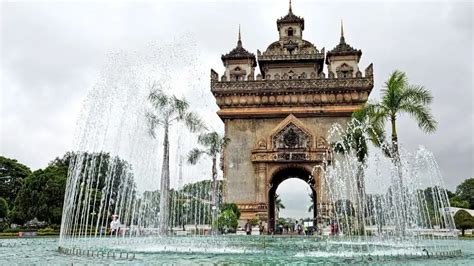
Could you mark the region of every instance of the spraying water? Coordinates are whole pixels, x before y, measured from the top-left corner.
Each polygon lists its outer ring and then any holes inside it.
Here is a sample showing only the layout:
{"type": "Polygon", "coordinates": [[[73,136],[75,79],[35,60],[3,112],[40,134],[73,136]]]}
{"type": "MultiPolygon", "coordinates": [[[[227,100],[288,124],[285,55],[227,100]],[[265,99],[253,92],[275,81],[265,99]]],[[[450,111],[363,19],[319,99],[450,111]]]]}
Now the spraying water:
{"type": "Polygon", "coordinates": [[[214,113],[209,103],[203,95],[211,93],[202,88],[208,87],[196,76],[202,76],[196,62],[198,54],[194,46],[181,44],[193,42],[183,37],[177,42],[157,46],[152,44],[141,50],[131,53],[122,52],[111,54],[100,79],[87,96],[78,124],[68,177],[63,213],[60,242],[61,246],[75,245],[77,241],[93,238],[98,239],[111,236],[118,238],[129,238],[137,236],[159,236],[160,223],[166,224],[165,230],[177,230],[192,225],[194,233],[209,229],[212,223],[210,219],[210,176],[208,162],[203,162],[196,166],[190,166],[185,163],[185,156],[196,144],[196,134],[183,134],[183,128],[178,126],[169,128],[169,150],[171,170],[168,168],[170,185],[167,191],[169,201],[167,205],[169,215],[161,220],[160,202],[161,162],[163,158],[163,128],[156,127],[154,137],[150,133],[150,122],[146,115],[153,109],[148,97],[157,83],[164,93],[172,97],[194,99],[200,100],[190,102],[190,107],[203,114],[214,113]]]}
{"type": "MultiPolygon", "coordinates": [[[[198,237],[210,233],[214,220],[214,200],[218,206],[223,202],[223,180],[218,180],[216,199],[212,194],[211,171],[210,162],[203,161],[197,167],[186,164],[186,153],[196,146],[196,134],[189,133],[181,126],[169,127],[169,187],[165,194],[160,187],[162,172],[160,166],[163,159],[163,128],[156,127],[155,138],[150,135],[150,124],[146,114],[151,110],[149,95],[154,85],[158,84],[166,94],[191,99],[190,108],[204,117],[211,129],[220,130],[221,124],[213,129],[216,108],[208,88],[199,77],[205,77],[199,62],[195,47],[181,44],[193,42],[182,38],[177,42],[149,46],[137,52],[111,54],[99,81],[89,92],[79,119],[67,182],[59,247],[102,250],[106,248],[133,251],[168,252],[263,253],[282,250],[295,250],[295,256],[350,256],[374,254],[398,254],[423,255],[425,250],[430,252],[447,250],[448,241],[457,239],[451,213],[444,211],[449,203],[439,169],[433,155],[423,147],[414,153],[401,149],[400,166],[395,167],[392,159],[386,156],[383,147],[367,146],[369,157],[361,162],[357,152],[341,141],[348,132],[337,124],[328,134],[329,143],[341,143],[344,152],[330,151],[327,162],[314,168],[321,172],[326,202],[319,202],[319,227],[330,227],[330,234],[321,241],[300,243],[276,241],[273,246],[265,236],[251,241],[236,237],[198,237]],[[162,197],[167,194],[168,204],[162,204],[162,197]],[[163,207],[168,209],[163,216],[163,207]]],[[[362,123],[347,128],[367,132],[366,126],[362,123]]],[[[369,143],[370,138],[365,132],[362,137],[369,143]]]]}

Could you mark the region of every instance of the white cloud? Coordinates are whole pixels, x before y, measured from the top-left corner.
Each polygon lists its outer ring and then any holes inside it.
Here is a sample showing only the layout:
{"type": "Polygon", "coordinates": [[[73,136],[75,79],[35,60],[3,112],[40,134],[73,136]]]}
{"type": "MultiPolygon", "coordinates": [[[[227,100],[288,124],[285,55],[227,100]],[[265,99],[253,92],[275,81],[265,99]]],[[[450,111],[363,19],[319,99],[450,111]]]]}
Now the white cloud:
{"type": "MultiPolygon", "coordinates": [[[[163,2],[51,2],[1,2],[1,60],[0,154],[17,159],[35,169],[43,167],[52,159],[70,149],[77,117],[87,90],[95,84],[108,53],[122,50],[133,51],[151,42],[158,42],[191,32],[193,43],[200,51],[201,65],[205,73],[212,67],[222,74],[223,68],[219,56],[231,50],[236,44],[238,23],[242,26],[243,45],[250,51],[263,50],[277,38],[276,19],[286,13],[288,4],[284,1],[243,2],[163,2]]],[[[364,52],[360,65],[364,68],[373,61],[376,80],[371,98],[378,98],[383,82],[394,68],[406,71],[411,82],[422,84],[431,90],[435,98],[433,111],[439,123],[439,129],[435,134],[425,135],[408,117],[402,117],[399,124],[400,138],[407,148],[414,149],[421,144],[432,150],[437,158],[449,188],[453,189],[460,181],[474,175],[473,82],[473,54],[472,3],[450,1],[440,2],[396,3],[362,2],[324,2],[294,1],[293,12],[304,17],[306,24],[304,37],[320,48],[332,49],[339,41],[339,22],[343,18],[347,42],[364,52]]],[[[208,105],[201,107],[211,112],[217,107],[208,105]]],[[[211,97],[210,93],[201,92],[200,97],[211,97]]],[[[208,79],[207,73],[202,78],[208,79]]]]}

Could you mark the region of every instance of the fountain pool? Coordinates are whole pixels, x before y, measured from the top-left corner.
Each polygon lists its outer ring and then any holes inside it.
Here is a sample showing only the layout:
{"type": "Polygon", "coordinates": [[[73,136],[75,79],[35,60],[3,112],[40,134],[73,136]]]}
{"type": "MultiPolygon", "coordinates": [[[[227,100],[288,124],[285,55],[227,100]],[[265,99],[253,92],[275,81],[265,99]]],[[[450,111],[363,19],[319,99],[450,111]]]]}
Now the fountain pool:
{"type": "MultiPolygon", "coordinates": [[[[195,166],[183,164],[186,155],[196,144],[196,137],[177,125],[169,129],[169,147],[163,144],[168,140],[168,129],[157,128],[156,138],[150,137],[150,108],[156,107],[149,102],[150,90],[158,86],[173,99],[188,97],[190,108],[203,117],[212,117],[214,104],[208,102],[208,92],[196,89],[206,87],[194,76],[203,76],[195,71],[197,61],[187,47],[159,45],[146,50],[142,53],[113,55],[100,80],[87,97],[78,125],[69,170],[64,205],[60,239],[38,239],[4,240],[1,249],[10,249],[2,260],[18,262],[16,254],[25,259],[25,263],[46,260],[65,262],[71,261],[109,263],[136,261],[140,263],[251,263],[285,264],[298,263],[403,263],[409,260],[414,263],[453,261],[469,262],[473,243],[458,240],[451,214],[445,211],[449,204],[442,177],[435,159],[430,152],[422,148],[415,152],[401,150],[400,165],[395,168],[392,160],[376,147],[369,147],[369,159],[361,164],[353,147],[342,142],[343,153],[327,152],[333,159],[322,165],[315,165],[314,171],[320,171],[322,191],[327,195],[326,203],[319,202],[317,228],[337,227],[333,236],[270,236],[208,235],[212,227],[216,228],[216,213],[221,213],[220,207],[224,200],[224,182],[220,177],[215,185],[210,182],[209,163],[195,166]],[[158,168],[164,157],[169,161],[167,167],[158,168]],[[167,175],[162,187],[162,171],[167,175]],[[175,58],[181,58],[181,66],[175,63],[175,58]],[[435,235],[438,229],[444,232],[442,236],[435,235]],[[168,199],[166,204],[161,204],[162,198],[168,199]]],[[[347,132],[337,125],[328,134],[329,143],[338,143],[347,132]]],[[[357,124],[347,129],[366,132],[365,124],[357,124]]]]}
{"type": "MultiPolygon", "coordinates": [[[[207,243],[217,241],[212,237],[177,237],[180,239],[173,239],[173,243],[182,243],[178,246],[167,246],[165,242],[150,238],[136,240],[127,260],[125,252],[120,259],[120,245],[113,249],[107,249],[103,247],[97,247],[94,254],[72,255],[58,252],[58,238],[10,239],[0,239],[0,262],[7,264],[11,263],[20,264],[61,264],[65,263],[92,264],[97,263],[104,264],[144,264],[148,263],[159,264],[231,264],[279,264],[283,265],[292,264],[325,263],[349,263],[353,264],[366,263],[397,265],[403,264],[418,265],[440,265],[444,264],[457,265],[470,265],[474,257],[474,240],[455,240],[451,243],[444,242],[442,243],[458,247],[463,250],[462,255],[449,255],[440,257],[417,254],[406,247],[381,243],[384,247],[383,251],[369,254],[359,250],[355,240],[349,247],[335,239],[331,240],[318,237],[281,237],[261,236],[238,236],[226,237],[219,237],[219,249],[214,249],[210,246],[206,249],[196,245],[192,246],[187,244],[207,243]],[[344,253],[337,253],[340,248],[349,249],[344,253]],[[115,258],[111,256],[115,253],[115,258]],[[167,251],[163,252],[166,247],[167,251]]],[[[109,242],[113,242],[113,239],[102,239],[94,241],[99,245],[109,242]]]]}

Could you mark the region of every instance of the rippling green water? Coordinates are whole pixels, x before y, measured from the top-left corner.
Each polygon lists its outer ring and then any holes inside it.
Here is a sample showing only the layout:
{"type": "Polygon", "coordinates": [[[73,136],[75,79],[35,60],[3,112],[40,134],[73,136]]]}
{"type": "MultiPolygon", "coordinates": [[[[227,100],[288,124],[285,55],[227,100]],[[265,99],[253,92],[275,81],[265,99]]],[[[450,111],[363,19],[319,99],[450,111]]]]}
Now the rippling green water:
{"type": "Polygon", "coordinates": [[[110,239],[105,239],[94,242],[96,252],[100,250],[105,254],[111,250],[97,248],[102,245],[107,246],[113,245],[117,258],[120,250],[127,250],[135,253],[135,259],[124,259],[101,257],[93,257],[74,255],[68,255],[58,252],[58,238],[0,239],[0,264],[64,264],[68,263],[83,264],[175,264],[181,265],[200,264],[264,264],[272,265],[303,264],[369,264],[378,265],[382,264],[403,265],[411,264],[424,265],[444,264],[449,265],[473,265],[474,257],[474,240],[460,240],[446,242],[448,248],[459,249],[463,252],[462,256],[437,258],[428,258],[424,256],[414,257],[409,255],[421,254],[416,248],[409,249],[395,245],[385,245],[381,243],[371,251],[354,244],[330,242],[315,238],[278,238],[250,236],[235,238],[230,237],[214,238],[195,238],[149,239],[126,244],[110,239]]]}

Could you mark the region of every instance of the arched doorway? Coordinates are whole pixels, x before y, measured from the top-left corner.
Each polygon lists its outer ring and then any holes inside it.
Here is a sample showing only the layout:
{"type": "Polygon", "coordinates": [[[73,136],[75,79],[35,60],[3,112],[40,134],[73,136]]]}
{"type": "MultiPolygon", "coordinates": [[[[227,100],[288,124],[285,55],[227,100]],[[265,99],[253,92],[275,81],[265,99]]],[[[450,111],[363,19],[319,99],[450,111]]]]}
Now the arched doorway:
{"type": "Polygon", "coordinates": [[[269,231],[275,228],[275,198],[277,189],[280,184],[284,181],[290,178],[297,178],[302,180],[307,183],[310,187],[312,192],[313,208],[313,222],[316,222],[317,214],[317,193],[315,187],[315,180],[309,171],[303,168],[297,167],[287,167],[277,171],[272,177],[270,183],[270,188],[268,194],[268,229],[269,231]]]}

